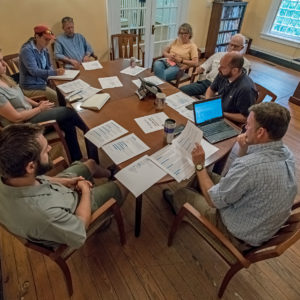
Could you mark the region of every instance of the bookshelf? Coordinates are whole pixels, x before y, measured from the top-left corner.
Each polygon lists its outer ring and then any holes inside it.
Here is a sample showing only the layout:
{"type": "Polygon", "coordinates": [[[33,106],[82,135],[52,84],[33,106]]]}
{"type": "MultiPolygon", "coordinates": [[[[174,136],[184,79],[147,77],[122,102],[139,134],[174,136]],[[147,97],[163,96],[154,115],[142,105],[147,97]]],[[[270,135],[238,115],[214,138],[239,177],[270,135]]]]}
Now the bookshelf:
{"type": "Polygon", "coordinates": [[[241,1],[215,1],[213,3],[210,21],[207,38],[205,49],[205,57],[207,58],[216,52],[226,52],[228,44],[232,35],[240,32],[240,30],[244,16],[245,11],[248,3],[241,1]]]}

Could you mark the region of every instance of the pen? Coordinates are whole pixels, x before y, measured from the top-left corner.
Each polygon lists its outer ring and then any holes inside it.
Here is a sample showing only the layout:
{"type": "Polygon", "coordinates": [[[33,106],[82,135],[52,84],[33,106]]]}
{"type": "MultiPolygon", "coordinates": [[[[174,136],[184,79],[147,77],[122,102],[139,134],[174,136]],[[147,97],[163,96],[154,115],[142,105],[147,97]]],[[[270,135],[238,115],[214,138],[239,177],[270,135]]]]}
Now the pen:
{"type": "Polygon", "coordinates": [[[82,89],[80,89],[75,91],[74,91],[68,95],[67,94],[66,99],[70,99],[71,97],[80,93],[81,91],[82,93],[82,89]]]}

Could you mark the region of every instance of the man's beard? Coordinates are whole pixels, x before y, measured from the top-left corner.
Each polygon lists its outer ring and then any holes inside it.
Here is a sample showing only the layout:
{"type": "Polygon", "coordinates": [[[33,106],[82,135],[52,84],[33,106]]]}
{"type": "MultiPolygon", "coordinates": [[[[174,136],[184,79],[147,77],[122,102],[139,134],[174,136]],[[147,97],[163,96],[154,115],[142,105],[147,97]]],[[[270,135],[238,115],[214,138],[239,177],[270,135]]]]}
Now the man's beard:
{"type": "Polygon", "coordinates": [[[36,172],[36,176],[42,175],[44,174],[50,170],[51,170],[53,166],[53,162],[49,159],[47,163],[42,163],[39,159],[37,162],[36,172]]]}

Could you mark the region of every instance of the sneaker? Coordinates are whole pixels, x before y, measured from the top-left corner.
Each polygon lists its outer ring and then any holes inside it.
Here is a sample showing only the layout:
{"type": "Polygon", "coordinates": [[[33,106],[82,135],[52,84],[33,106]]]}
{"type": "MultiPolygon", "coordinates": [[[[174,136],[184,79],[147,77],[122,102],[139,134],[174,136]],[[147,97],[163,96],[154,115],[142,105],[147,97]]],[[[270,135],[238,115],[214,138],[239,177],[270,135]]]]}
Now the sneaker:
{"type": "Polygon", "coordinates": [[[176,215],[176,212],[173,205],[174,200],[173,199],[173,194],[170,189],[164,189],[163,192],[163,197],[169,205],[173,214],[176,215]]]}
{"type": "Polygon", "coordinates": [[[108,178],[108,179],[114,181],[112,180],[116,180],[116,178],[114,177],[117,172],[118,174],[118,172],[120,169],[117,165],[113,164],[110,166],[106,168],[111,172],[111,174],[108,178]]]}

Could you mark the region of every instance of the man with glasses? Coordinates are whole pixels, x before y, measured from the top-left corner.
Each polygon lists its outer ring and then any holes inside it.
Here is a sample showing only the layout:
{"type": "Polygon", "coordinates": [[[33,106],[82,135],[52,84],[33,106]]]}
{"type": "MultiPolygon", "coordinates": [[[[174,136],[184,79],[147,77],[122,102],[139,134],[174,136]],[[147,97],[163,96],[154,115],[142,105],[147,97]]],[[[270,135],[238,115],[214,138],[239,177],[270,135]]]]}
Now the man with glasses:
{"type": "Polygon", "coordinates": [[[64,17],[62,20],[62,29],[64,30],[64,34],[58,36],[55,42],[54,49],[54,54],[56,59],[61,60],[66,63],[65,68],[73,68],[78,69],[81,63],[82,62],[86,62],[94,59],[92,55],[93,55],[93,50],[89,43],[86,40],[84,36],[79,33],[74,33],[74,25],[73,18],[69,17],[64,17]]]}
{"type": "MultiPolygon", "coordinates": [[[[201,65],[197,68],[197,72],[203,75],[197,82],[186,85],[181,87],[180,90],[190,96],[197,96],[204,95],[207,89],[211,84],[214,80],[218,74],[219,70],[218,70],[221,58],[228,52],[235,51],[239,52],[243,50],[245,42],[245,37],[241,34],[235,34],[231,39],[229,43],[227,52],[218,52],[213,55],[209,58],[201,65]]],[[[244,58],[244,63],[243,67],[246,71],[248,75],[250,67],[250,62],[244,58]]]]}

